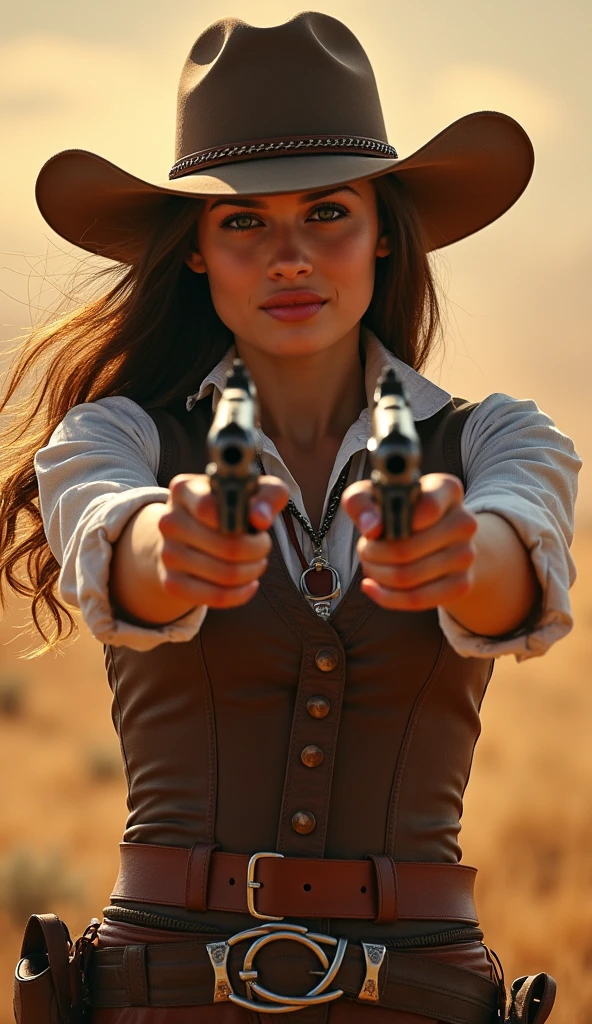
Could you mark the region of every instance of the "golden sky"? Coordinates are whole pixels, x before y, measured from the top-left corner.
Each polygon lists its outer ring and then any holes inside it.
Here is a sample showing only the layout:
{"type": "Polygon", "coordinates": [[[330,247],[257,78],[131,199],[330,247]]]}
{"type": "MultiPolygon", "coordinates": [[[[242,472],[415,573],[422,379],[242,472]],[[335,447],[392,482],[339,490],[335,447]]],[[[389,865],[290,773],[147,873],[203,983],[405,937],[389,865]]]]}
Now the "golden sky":
{"type": "MultiPolygon", "coordinates": [[[[533,140],[537,161],[533,181],[515,207],[494,225],[438,254],[437,265],[449,301],[445,354],[428,368],[427,375],[454,393],[476,401],[495,391],[535,400],[574,441],[585,462],[592,458],[592,384],[591,309],[592,203],[591,199],[592,131],[589,46],[592,35],[592,4],[587,0],[416,0],[412,3],[370,1],[318,3],[314,8],[342,19],[366,47],[378,80],[389,137],[402,156],[408,155],[458,117],[473,110],[492,109],[509,113],[522,123],[533,140]]],[[[45,275],[61,272],[66,245],[50,231],[36,210],[33,189],[41,163],[62,148],[82,148],[97,152],[141,177],[163,182],[172,163],[177,78],[194,38],[215,19],[232,14],[259,26],[282,23],[303,8],[285,0],[207,0],[198,4],[187,0],[104,0],[99,4],[85,0],[28,0],[4,10],[0,52],[0,340],[12,337],[30,322],[30,310],[49,301],[45,275]]],[[[580,518],[592,518],[592,473],[585,468],[580,479],[580,518]]]]}

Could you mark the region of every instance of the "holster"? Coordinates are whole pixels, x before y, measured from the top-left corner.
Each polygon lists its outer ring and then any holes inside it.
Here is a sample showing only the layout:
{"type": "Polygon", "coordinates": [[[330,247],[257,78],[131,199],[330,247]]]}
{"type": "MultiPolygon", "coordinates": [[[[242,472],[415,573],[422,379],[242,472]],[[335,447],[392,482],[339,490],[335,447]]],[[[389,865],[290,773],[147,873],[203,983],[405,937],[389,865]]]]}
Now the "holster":
{"type": "Polygon", "coordinates": [[[512,983],[508,996],[508,1004],[506,1012],[506,1024],[541,1024],[548,1019],[554,1004],[556,992],[556,982],[549,974],[540,973],[536,975],[520,977],[512,983]]]}
{"type": "Polygon", "coordinates": [[[14,982],[14,1013],[17,1024],[82,1024],[89,1019],[90,1011],[85,995],[85,974],[92,951],[92,945],[99,923],[97,919],[93,920],[82,936],[73,944],[66,924],[53,914],[38,914],[30,917],[26,926],[21,949],[21,957],[16,967],[14,982]]]}

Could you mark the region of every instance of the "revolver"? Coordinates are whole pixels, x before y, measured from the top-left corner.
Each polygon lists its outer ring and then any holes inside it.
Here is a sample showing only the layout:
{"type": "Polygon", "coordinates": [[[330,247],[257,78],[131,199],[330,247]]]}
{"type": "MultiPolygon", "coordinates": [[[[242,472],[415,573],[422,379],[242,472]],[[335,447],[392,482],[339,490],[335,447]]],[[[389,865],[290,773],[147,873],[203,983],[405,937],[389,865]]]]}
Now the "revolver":
{"type": "Polygon", "coordinates": [[[374,397],[375,404],[372,416],[372,435],[367,443],[372,465],[371,481],[374,499],[381,509],[383,522],[383,538],[391,540],[408,537],[411,533],[411,521],[413,508],[421,493],[420,479],[422,450],[410,407],[402,384],[392,368],[386,367],[378,379],[374,397]]]}
{"type": "Polygon", "coordinates": [[[220,529],[223,534],[237,534],[254,531],[248,520],[248,500],[257,488],[259,473],[256,461],[258,433],[258,407],[255,387],[242,360],[236,358],[229,373],[207,438],[208,463],[206,470],[219,512],[220,529]]]}

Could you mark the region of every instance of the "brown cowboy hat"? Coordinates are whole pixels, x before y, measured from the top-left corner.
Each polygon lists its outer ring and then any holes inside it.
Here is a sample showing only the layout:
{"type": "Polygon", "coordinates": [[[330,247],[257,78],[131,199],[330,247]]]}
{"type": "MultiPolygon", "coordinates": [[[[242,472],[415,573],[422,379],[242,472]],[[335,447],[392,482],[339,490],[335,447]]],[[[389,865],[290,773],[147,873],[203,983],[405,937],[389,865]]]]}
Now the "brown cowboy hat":
{"type": "Polygon", "coordinates": [[[53,156],[41,169],[36,186],[37,204],[46,221],[60,236],[85,249],[125,263],[136,258],[156,211],[169,196],[251,195],[296,192],[395,173],[415,203],[424,226],[428,249],[440,248],[471,234],[497,219],[519,198],[531,177],[534,159],[532,144],[522,127],[512,117],[496,112],[476,112],[457,120],[412,155],[401,159],[387,139],[375,78],[366,53],[353,33],[340,21],[323,13],[303,12],[281,26],[257,28],[237,19],[223,19],[211,25],[197,39],[182,70],[178,94],[175,162],[165,183],[153,184],[132,175],[92,152],[70,149],[53,156]]]}

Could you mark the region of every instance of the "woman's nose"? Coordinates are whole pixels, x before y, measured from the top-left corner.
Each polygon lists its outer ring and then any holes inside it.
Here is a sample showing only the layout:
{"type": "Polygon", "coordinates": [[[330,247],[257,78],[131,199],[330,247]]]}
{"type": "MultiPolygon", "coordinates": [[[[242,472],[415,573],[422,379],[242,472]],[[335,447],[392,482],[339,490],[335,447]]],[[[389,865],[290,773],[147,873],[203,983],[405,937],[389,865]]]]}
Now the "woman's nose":
{"type": "Polygon", "coordinates": [[[269,263],[269,276],[273,279],[290,279],[308,276],[313,270],[311,259],[294,240],[284,239],[277,247],[269,263]]]}

